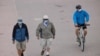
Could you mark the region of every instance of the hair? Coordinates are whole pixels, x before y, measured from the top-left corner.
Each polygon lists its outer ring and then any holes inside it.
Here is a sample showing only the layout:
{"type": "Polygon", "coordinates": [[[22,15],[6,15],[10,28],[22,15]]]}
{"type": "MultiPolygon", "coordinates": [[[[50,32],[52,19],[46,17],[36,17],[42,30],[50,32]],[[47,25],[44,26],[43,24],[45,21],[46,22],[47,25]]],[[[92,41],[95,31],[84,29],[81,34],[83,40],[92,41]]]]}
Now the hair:
{"type": "Polygon", "coordinates": [[[82,8],[81,5],[76,5],[76,9],[81,9],[82,8]]]}

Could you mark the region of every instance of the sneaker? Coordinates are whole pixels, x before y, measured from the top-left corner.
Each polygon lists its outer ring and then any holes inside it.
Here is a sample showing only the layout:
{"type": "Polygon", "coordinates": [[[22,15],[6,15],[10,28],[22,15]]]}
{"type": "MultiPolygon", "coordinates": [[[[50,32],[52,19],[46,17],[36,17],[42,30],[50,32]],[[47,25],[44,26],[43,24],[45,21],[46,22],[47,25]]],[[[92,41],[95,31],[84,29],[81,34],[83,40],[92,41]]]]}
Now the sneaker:
{"type": "Polygon", "coordinates": [[[41,53],[41,55],[44,55],[44,52],[46,51],[42,50],[41,53]]]}

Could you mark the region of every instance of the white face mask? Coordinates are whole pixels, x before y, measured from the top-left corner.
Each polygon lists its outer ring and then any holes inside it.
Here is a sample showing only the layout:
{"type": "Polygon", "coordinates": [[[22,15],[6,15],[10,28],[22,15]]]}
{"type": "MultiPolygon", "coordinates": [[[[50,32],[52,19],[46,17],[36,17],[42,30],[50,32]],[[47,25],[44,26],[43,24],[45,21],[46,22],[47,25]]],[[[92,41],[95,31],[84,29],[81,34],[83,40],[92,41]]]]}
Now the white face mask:
{"type": "Polygon", "coordinates": [[[81,9],[78,10],[79,12],[83,10],[81,9]]]}
{"type": "Polygon", "coordinates": [[[22,22],[18,22],[19,25],[22,25],[22,22]]]}

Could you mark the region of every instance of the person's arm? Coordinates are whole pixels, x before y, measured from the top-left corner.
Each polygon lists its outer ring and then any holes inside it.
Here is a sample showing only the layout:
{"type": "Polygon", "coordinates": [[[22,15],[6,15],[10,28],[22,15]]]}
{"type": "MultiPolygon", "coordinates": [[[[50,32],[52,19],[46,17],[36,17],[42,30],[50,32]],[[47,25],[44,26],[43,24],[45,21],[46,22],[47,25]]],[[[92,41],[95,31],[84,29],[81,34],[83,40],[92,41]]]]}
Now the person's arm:
{"type": "Polygon", "coordinates": [[[29,34],[28,29],[26,24],[25,23],[26,32],[25,33],[27,40],[29,40],[29,34]]]}
{"type": "Polygon", "coordinates": [[[85,11],[86,23],[89,21],[89,14],[85,11]]]}
{"type": "Polygon", "coordinates": [[[16,30],[16,26],[14,26],[12,34],[12,39],[14,45],[15,42],[15,36],[16,30]]]}
{"type": "Polygon", "coordinates": [[[54,40],[55,38],[55,31],[56,33],[55,28],[53,24],[54,23],[50,23],[52,24],[52,28],[51,31],[53,35],[54,40]]]}
{"type": "Polygon", "coordinates": [[[74,25],[76,26],[77,24],[77,22],[76,11],[73,16],[74,25]]]}
{"type": "Polygon", "coordinates": [[[39,24],[36,30],[36,34],[38,40],[39,39],[40,31],[40,24],[39,24]]]}

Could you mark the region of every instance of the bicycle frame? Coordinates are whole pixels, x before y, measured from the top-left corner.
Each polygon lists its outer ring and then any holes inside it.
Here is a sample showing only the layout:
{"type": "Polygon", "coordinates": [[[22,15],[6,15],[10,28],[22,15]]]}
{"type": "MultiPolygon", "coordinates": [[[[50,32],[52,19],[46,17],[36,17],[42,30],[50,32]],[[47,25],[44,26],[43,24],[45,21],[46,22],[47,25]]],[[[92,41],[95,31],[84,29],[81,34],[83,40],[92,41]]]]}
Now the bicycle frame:
{"type": "MultiPolygon", "coordinates": [[[[82,25],[79,30],[79,36],[80,42],[79,40],[79,45],[81,48],[82,52],[84,52],[85,40],[84,34],[84,30],[82,29],[83,27],[82,25]]],[[[90,26],[90,24],[86,24],[86,26],[90,26]]]]}
{"type": "Polygon", "coordinates": [[[79,46],[80,46],[83,53],[84,49],[84,42],[85,44],[84,40],[85,42],[84,32],[82,28],[84,27],[80,27],[79,34],[80,41],[79,42],[79,46]]]}
{"type": "Polygon", "coordinates": [[[84,52],[84,42],[85,44],[84,40],[85,42],[84,32],[82,28],[84,27],[80,27],[79,35],[81,46],[80,44],[82,52],[84,52]]]}

